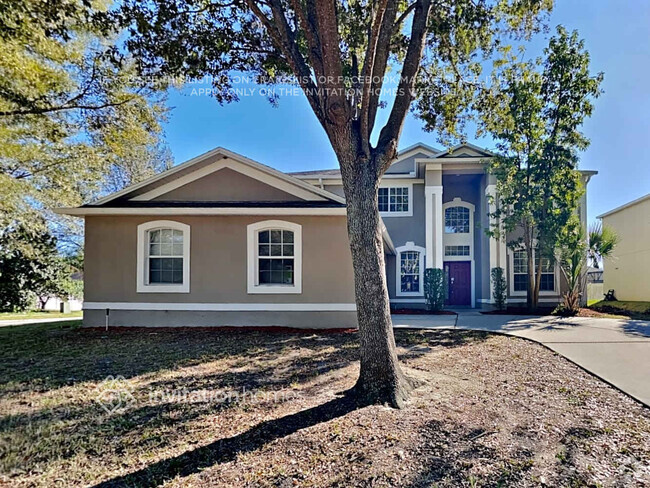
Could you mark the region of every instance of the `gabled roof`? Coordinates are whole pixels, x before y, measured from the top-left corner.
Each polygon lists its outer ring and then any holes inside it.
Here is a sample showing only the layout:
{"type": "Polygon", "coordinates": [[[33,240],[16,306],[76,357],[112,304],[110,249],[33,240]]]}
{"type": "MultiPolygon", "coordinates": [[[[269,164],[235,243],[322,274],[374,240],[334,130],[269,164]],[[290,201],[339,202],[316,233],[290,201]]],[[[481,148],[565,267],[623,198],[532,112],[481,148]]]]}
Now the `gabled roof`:
{"type": "Polygon", "coordinates": [[[471,150],[480,154],[484,157],[491,157],[495,155],[486,149],[480,147],[470,143],[462,143],[448,149],[438,152],[433,158],[458,157],[478,157],[471,155],[465,155],[460,151],[464,148],[467,148],[471,150]],[[453,153],[459,153],[459,156],[454,156],[453,153]]]}
{"type": "Polygon", "coordinates": [[[605,213],[596,217],[599,219],[609,216],[646,200],[650,199],[650,192],[648,194],[611,210],[605,213]]]}
{"type": "MultiPolygon", "coordinates": [[[[255,173],[266,175],[277,181],[282,183],[282,189],[291,192],[291,186],[301,195],[313,195],[307,200],[326,200],[344,204],[344,199],[336,195],[304,182],[287,174],[224,148],[218,147],[148,179],[102,198],[86,206],[106,206],[118,199],[129,199],[129,195],[136,191],[150,186],[154,187],[157,182],[184,171],[186,178],[193,173],[189,169],[211,158],[232,160],[255,173]]],[[[170,188],[174,188],[174,180],[171,181],[163,186],[170,188]]],[[[136,200],[142,200],[141,196],[137,196],[136,200]]]]}

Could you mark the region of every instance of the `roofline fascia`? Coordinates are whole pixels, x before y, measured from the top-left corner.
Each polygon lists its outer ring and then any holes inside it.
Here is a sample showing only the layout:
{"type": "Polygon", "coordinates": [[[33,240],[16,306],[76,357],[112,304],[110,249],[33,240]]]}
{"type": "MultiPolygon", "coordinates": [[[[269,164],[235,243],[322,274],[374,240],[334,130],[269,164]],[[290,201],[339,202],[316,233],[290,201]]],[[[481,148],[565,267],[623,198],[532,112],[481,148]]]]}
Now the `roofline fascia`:
{"type": "Polygon", "coordinates": [[[650,192],[648,194],[613,209],[596,217],[596,218],[601,219],[603,218],[619,212],[630,207],[640,203],[650,198],[650,192]]]}
{"type": "Polygon", "coordinates": [[[332,207],[320,208],[308,207],[298,208],[276,207],[260,207],[256,208],[244,207],[227,207],[223,208],[205,207],[75,207],[73,208],[58,208],[53,211],[58,214],[82,217],[95,215],[104,216],[135,215],[201,215],[214,216],[221,215],[225,216],[232,215],[286,215],[325,216],[331,216],[346,215],[346,207],[332,207]]]}

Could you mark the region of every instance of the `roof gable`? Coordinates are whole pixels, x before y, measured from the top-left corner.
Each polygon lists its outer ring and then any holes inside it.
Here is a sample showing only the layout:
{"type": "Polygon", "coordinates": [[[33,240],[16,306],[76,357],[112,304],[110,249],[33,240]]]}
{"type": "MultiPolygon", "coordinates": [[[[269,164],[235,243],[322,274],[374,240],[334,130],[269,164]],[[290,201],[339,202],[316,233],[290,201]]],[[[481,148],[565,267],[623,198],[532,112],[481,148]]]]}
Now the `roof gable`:
{"type": "Polygon", "coordinates": [[[464,143],[452,147],[447,150],[441,151],[433,157],[436,159],[447,158],[485,158],[494,156],[494,154],[487,150],[478,146],[468,143],[464,143]]]}
{"type": "MultiPolygon", "coordinates": [[[[165,199],[164,195],[175,191],[216,172],[220,172],[226,168],[262,183],[265,187],[272,187],[297,199],[308,201],[332,201],[343,203],[343,199],[326,191],[308,184],[298,179],[223,148],[217,148],[146,180],[103,198],[91,204],[92,206],[107,205],[115,201],[149,201],[155,199],[165,199]]],[[[245,200],[258,199],[251,188],[251,196],[245,200]]],[[[188,194],[185,190],[176,194],[188,194]]],[[[280,195],[276,192],[273,200],[280,195]]],[[[270,192],[265,188],[265,194],[270,192]]],[[[234,199],[234,193],[229,197],[234,199]]],[[[213,201],[219,197],[215,195],[213,201]]]]}

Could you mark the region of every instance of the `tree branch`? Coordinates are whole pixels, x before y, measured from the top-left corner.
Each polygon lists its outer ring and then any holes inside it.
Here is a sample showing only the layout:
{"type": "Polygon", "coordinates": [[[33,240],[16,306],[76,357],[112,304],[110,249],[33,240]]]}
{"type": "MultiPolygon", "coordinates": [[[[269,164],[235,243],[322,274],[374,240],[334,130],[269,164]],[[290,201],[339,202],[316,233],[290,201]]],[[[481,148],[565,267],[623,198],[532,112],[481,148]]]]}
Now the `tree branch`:
{"type": "Polygon", "coordinates": [[[431,6],[431,0],[418,0],[415,9],[410,39],[394,103],[386,125],[381,130],[376,150],[378,154],[384,156],[381,166],[377,168],[380,175],[384,173],[392,161],[397,152],[397,142],[411,103],[414,98],[413,92],[415,84],[415,79],[418,73],[425,43],[428,22],[431,6]]]}

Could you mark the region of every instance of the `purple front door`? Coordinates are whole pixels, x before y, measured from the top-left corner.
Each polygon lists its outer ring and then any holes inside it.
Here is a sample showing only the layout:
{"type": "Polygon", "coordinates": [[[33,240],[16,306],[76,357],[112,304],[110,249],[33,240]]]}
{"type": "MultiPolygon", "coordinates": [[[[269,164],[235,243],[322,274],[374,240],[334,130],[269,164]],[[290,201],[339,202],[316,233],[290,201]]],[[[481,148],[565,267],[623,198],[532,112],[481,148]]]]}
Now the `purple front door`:
{"type": "Polygon", "coordinates": [[[447,277],[448,290],[447,305],[466,306],[471,306],[471,263],[468,261],[450,261],[444,263],[444,267],[447,277]]]}

